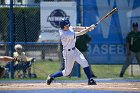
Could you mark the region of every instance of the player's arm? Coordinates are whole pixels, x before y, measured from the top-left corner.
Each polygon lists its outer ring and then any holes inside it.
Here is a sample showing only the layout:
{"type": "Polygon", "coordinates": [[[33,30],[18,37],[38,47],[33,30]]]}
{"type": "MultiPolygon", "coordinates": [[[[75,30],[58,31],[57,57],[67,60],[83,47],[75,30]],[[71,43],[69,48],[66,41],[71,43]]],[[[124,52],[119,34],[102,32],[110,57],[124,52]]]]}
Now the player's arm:
{"type": "Polygon", "coordinates": [[[78,32],[82,30],[87,28],[88,27],[78,26],[74,26],[73,29],[75,32],[78,32]]]}
{"type": "Polygon", "coordinates": [[[97,27],[95,26],[91,27],[93,28],[85,27],[78,27],[80,28],[77,27],[73,28],[75,32],[76,36],[79,36],[84,34],[90,31],[95,29],[97,27]]]}

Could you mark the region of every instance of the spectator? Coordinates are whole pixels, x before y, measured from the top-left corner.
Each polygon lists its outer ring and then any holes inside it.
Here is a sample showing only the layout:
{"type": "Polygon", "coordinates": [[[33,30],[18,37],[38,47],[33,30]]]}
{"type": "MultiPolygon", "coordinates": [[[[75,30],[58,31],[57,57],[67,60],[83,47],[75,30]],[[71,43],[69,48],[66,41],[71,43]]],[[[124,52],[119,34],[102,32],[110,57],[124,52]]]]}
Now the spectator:
{"type": "MultiPolygon", "coordinates": [[[[19,74],[20,70],[22,70],[23,74],[23,78],[27,77],[26,76],[26,72],[28,69],[28,77],[31,77],[31,63],[33,59],[34,58],[30,58],[26,56],[25,52],[23,52],[23,48],[22,45],[19,44],[15,45],[14,49],[15,47],[14,58],[16,58],[16,60],[14,66],[14,70],[17,71],[18,71],[17,74],[18,78],[20,76],[20,72],[19,74]]],[[[9,68],[10,71],[10,64],[9,63],[4,67],[9,68]]]]}

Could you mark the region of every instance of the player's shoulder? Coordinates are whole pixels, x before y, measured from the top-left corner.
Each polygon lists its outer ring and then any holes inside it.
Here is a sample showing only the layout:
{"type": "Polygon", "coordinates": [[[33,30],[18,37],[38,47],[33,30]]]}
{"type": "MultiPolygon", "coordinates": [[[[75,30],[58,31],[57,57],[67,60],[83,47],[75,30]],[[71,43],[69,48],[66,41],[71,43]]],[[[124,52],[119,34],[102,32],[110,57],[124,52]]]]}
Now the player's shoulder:
{"type": "Polygon", "coordinates": [[[18,52],[14,52],[13,55],[16,57],[19,55],[18,52]]]}
{"type": "Polygon", "coordinates": [[[132,31],[130,33],[129,31],[127,35],[131,35],[135,33],[132,31]]]}
{"type": "Polygon", "coordinates": [[[70,26],[69,29],[71,32],[75,32],[72,26],[70,26]]]}

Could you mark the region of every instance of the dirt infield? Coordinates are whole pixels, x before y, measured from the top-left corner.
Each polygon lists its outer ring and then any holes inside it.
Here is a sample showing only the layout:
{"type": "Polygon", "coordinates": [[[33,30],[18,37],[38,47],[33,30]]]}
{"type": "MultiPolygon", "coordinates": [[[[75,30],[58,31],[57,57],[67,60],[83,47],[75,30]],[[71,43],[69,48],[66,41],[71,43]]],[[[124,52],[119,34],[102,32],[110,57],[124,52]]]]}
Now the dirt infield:
{"type": "Polygon", "coordinates": [[[121,91],[127,91],[136,92],[140,92],[140,82],[114,82],[116,83],[112,82],[104,82],[106,83],[100,82],[96,84],[98,85],[87,85],[87,83],[69,83],[63,82],[65,83],[53,83],[50,85],[46,85],[46,83],[0,83],[0,90],[27,90],[42,89],[83,89],[98,90],[106,90],[121,91]]]}

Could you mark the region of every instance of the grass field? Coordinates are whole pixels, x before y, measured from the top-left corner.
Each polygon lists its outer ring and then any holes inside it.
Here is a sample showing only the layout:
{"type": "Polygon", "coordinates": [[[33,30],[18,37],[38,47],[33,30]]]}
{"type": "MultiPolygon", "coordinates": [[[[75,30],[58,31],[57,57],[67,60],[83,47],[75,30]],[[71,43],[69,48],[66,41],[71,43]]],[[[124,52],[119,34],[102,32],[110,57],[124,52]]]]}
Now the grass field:
{"type": "MultiPolygon", "coordinates": [[[[116,79],[120,78],[121,79],[119,76],[120,71],[122,67],[122,65],[92,65],[92,67],[91,65],[92,69],[97,77],[98,78],[112,78],[116,79]]],[[[37,74],[38,78],[42,79],[46,79],[47,75],[50,74],[57,72],[60,68],[60,64],[59,62],[49,61],[42,61],[38,62],[35,62],[33,67],[35,68],[35,73],[37,74]]],[[[127,69],[125,74],[124,77],[124,78],[131,79],[139,79],[140,77],[140,76],[132,76],[128,74],[128,69],[127,69]]],[[[72,79],[86,79],[86,77],[84,73],[82,67],[81,70],[81,78],[73,77],[70,78],[72,79]]],[[[67,77],[63,77],[61,78],[57,78],[60,79],[70,79],[67,77]]]]}
{"type": "MultiPolygon", "coordinates": [[[[57,72],[60,68],[60,62],[56,61],[50,61],[46,60],[44,61],[38,61],[34,62],[34,64],[32,66],[32,73],[33,73],[37,74],[37,78],[24,78],[27,79],[39,79],[43,80],[47,78],[48,74],[51,74],[57,72]]],[[[94,71],[94,72],[98,79],[99,78],[106,78],[119,79],[123,79],[119,77],[119,74],[121,70],[122,66],[123,65],[91,65],[92,71],[94,71]]],[[[81,71],[81,76],[80,78],[76,77],[74,77],[72,76],[71,78],[65,77],[58,78],[58,79],[63,80],[80,80],[87,79],[87,78],[82,68],[81,67],[80,73],[81,71]]],[[[129,74],[128,73],[128,69],[127,69],[125,74],[123,78],[124,79],[140,79],[140,75],[134,76],[133,74],[133,76],[129,74]]],[[[1,63],[0,65],[5,65],[1,63]]],[[[76,70],[75,68],[74,70],[76,70]]]]}

